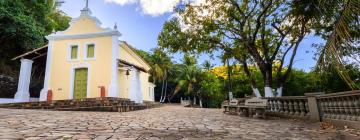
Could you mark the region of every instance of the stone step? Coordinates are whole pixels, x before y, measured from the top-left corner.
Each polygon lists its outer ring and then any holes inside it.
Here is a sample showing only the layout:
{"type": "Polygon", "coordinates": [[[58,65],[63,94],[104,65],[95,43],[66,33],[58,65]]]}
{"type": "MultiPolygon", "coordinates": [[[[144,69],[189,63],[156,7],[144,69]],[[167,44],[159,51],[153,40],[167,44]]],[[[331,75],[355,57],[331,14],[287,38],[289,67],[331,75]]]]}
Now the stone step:
{"type": "Polygon", "coordinates": [[[132,105],[128,106],[130,105],[126,106],[121,105],[117,106],[118,112],[127,112],[132,111],[145,109],[150,108],[146,105],[132,105]]]}
{"type": "Polygon", "coordinates": [[[55,110],[62,111],[96,111],[111,112],[116,112],[117,110],[117,108],[113,106],[95,106],[91,107],[80,107],[64,108],[58,108],[55,110]]]}
{"type": "Polygon", "coordinates": [[[146,102],[145,100],[144,104],[138,104],[133,101],[128,100],[130,99],[119,98],[107,97],[104,97],[100,98],[88,98],[84,99],[62,100],[56,100],[48,102],[48,101],[37,102],[19,103],[4,104],[0,104],[0,108],[26,109],[42,109],[70,111],[100,111],[121,112],[125,112],[144,109],[155,107],[158,107],[160,104],[152,102],[146,102]]]}
{"type": "Polygon", "coordinates": [[[149,107],[145,105],[132,105],[130,106],[101,106],[83,107],[79,107],[61,108],[57,108],[54,110],[65,111],[92,111],[109,112],[126,112],[133,111],[137,110],[146,109],[149,107]]]}

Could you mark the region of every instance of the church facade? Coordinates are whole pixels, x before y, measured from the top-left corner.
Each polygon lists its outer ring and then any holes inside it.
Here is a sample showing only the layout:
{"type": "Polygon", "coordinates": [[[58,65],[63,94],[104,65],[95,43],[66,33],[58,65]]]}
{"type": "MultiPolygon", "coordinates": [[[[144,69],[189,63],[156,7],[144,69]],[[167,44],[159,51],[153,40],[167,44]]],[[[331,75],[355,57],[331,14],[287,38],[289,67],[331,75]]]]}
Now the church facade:
{"type": "MultiPolygon", "coordinates": [[[[64,31],[55,32],[47,36],[48,45],[38,50],[46,48],[46,68],[45,72],[44,85],[41,91],[39,101],[54,100],[77,99],[85,98],[106,97],[127,98],[138,103],[145,101],[154,101],[154,84],[148,81],[150,66],[135,51],[135,50],[124,41],[118,41],[121,35],[116,26],[113,28],[101,28],[101,22],[95,17],[91,16],[91,10],[87,6],[81,11],[81,15],[77,18],[72,19],[69,28],[64,31]]],[[[32,60],[26,59],[22,59],[18,90],[15,96],[15,100],[19,102],[29,101],[29,85],[32,60]]]]}

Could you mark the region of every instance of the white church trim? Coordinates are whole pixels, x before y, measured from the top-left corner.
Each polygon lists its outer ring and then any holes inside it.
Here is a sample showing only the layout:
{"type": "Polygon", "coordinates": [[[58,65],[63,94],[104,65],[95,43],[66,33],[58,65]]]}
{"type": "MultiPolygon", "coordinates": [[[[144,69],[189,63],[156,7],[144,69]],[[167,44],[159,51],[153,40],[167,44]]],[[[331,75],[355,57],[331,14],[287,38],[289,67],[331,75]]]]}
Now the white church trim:
{"type": "Polygon", "coordinates": [[[108,97],[120,97],[119,92],[118,75],[118,67],[117,59],[119,54],[118,49],[119,51],[118,42],[118,37],[120,36],[115,35],[113,36],[112,37],[112,49],[111,66],[111,79],[109,87],[108,97]]]}
{"type": "Polygon", "coordinates": [[[75,39],[81,39],[94,38],[98,37],[113,36],[121,36],[121,34],[120,32],[115,30],[110,30],[112,31],[108,31],[93,33],[78,34],[72,35],[55,34],[52,34],[48,36],[46,36],[46,39],[51,40],[58,40],[75,39]]]}
{"type": "Polygon", "coordinates": [[[38,100],[42,101],[46,101],[47,99],[47,95],[48,91],[50,88],[49,82],[50,80],[51,71],[52,59],[53,45],[53,41],[49,41],[48,46],[46,62],[45,74],[43,88],[40,92],[40,99],[38,100]]]}

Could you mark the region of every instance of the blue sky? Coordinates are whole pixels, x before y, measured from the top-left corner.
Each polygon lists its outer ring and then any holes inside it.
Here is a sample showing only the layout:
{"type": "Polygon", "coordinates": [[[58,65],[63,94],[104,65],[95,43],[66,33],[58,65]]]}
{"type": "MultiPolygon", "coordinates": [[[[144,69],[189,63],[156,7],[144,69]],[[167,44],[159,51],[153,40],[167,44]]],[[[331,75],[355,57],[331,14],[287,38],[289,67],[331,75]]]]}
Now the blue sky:
{"type": "MultiPolygon", "coordinates": [[[[115,23],[117,23],[118,29],[122,34],[120,40],[126,41],[133,46],[141,50],[149,51],[153,48],[157,47],[157,37],[162,28],[163,23],[170,18],[173,5],[177,4],[181,0],[89,0],[89,7],[92,11],[92,15],[97,17],[102,23],[102,27],[113,27],[115,23]]],[[[324,41],[318,37],[308,36],[301,42],[295,61],[294,67],[308,71],[315,65],[315,60],[313,60],[315,49],[310,46],[314,43],[321,43],[324,41]]],[[[65,0],[60,9],[72,18],[78,17],[80,15],[80,11],[85,5],[85,0],[65,0]]],[[[199,57],[199,64],[206,60],[211,58],[207,55],[203,55],[199,57]]],[[[220,59],[216,58],[210,62],[221,65],[220,59]]],[[[172,57],[177,61],[181,59],[181,55],[176,54],[172,57]]]]}

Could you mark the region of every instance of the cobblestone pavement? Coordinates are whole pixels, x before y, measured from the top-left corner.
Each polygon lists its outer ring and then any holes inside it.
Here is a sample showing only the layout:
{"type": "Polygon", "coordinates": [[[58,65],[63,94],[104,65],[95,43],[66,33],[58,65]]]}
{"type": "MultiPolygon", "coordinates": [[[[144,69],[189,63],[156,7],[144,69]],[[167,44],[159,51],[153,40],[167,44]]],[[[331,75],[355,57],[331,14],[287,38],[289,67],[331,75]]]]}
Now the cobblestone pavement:
{"type": "Polygon", "coordinates": [[[273,118],[262,120],[223,114],[221,109],[210,109],[188,108],[172,105],[167,105],[159,108],[130,112],[121,113],[115,112],[72,112],[32,110],[0,109],[0,139],[96,139],[148,139],[152,140],[163,139],[169,140],[174,139],[261,139],[297,139],[301,140],[308,139],[337,139],[338,132],[334,130],[320,130],[317,123],[310,124],[298,121],[273,118]]]}

